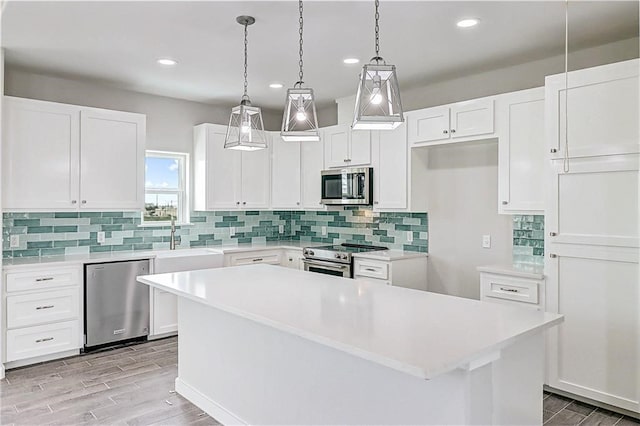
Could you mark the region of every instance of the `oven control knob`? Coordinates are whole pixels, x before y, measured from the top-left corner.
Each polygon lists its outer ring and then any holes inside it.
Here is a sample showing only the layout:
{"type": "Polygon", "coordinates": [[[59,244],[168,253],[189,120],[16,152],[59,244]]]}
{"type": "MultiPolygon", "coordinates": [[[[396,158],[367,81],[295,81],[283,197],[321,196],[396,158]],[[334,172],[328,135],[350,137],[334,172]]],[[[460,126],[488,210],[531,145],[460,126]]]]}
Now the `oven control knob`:
{"type": "Polygon", "coordinates": [[[335,256],[335,258],[340,259],[341,257],[342,256],[338,253],[336,253],[335,256]]]}
{"type": "Polygon", "coordinates": [[[342,254],[341,257],[342,259],[346,260],[348,258],[347,254],[342,254]]]}
{"type": "Polygon", "coordinates": [[[308,250],[306,249],[304,249],[303,252],[304,255],[307,255],[308,254],[308,250]]]}
{"type": "Polygon", "coordinates": [[[310,250],[308,252],[309,255],[313,256],[314,254],[314,252],[310,250]]]}

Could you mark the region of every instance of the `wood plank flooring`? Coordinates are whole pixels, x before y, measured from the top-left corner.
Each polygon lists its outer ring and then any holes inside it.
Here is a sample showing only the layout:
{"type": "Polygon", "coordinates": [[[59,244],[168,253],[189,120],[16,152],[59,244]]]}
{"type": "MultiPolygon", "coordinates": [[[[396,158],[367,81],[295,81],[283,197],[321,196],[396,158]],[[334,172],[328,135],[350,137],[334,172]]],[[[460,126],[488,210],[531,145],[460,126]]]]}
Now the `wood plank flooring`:
{"type": "MultiPolygon", "coordinates": [[[[111,350],[63,359],[8,371],[5,378],[0,383],[0,425],[121,425],[136,426],[151,425],[219,425],[216,421],[201,410],[174,392],[174,381],[177,375],[177,338],[173,337],[111,350]]],[[[594,426],[640,426],[640,421],[556,395],[544,393],[544,426],[567,425],[594,426]]]]}
{"type": "Polygon", "coordinates": [[[201,410],[174,392],[174,381],[177,375],[177,338],[174,337],[101,352],[78,356],[7,371],[5,380],[0,381],[0,425],[206,425],[219,425],[216,421],[201,410]]]}

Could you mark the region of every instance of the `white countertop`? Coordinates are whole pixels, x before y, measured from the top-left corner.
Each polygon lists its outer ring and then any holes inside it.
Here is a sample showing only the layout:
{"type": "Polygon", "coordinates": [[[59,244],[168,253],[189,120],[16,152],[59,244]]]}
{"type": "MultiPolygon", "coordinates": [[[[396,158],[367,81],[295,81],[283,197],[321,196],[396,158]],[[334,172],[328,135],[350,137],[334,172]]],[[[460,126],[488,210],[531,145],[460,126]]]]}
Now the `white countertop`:
{"type": "Polygon", "coordinates": [[[539,280],[544,279],[544,267],[535,265],[511,264],[505,265],[491,265],[481,266],[476,269],[480,272],[485,272],[524,278],[537,279],[539,280]]]}
{"type": "MultiPolygon", "coordinates": [[[[178,256],[187,254],[191,252],[196,253],[206,251],[223,254],[274,249],[300,250],[304,247],[313,247],[327,244],[301,241],[274,241],[260,244],[246,244],[188,248],[179,248],[174,251],[167,250],[137,251],[121,251],[94,253],[79,255],[68,255],[41,257],[19,257],[2,260],[2,265],[5,270],[41,265],[46,266],[57,266],[129,260],[150,259],[159,256],[178,256]]],[[[403,258],[422,257],[428,254],[397,250],[387,250],[383,251],[357,254],[356,257],[387,261],[403,258]]]]}
{"type": "Polygon", "coordinates": [[[561,322],[562,315],[515,308],[438,294],[312,273],[267,265],[246,266],[163,274],[139,277],[139,281],[189,299],[281,330],[424,379],[430,379],[500,350],[515,340],[541,331],[561,322]]]}

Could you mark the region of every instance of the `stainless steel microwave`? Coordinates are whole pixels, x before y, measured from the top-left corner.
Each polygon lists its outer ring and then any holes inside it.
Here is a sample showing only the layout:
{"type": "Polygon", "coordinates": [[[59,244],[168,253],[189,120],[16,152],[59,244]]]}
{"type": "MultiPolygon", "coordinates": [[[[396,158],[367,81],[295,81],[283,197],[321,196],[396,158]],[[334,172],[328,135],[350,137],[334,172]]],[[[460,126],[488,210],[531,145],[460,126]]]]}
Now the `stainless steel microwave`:
{"type": "Polygon", "coordinates": [[[326,170],[321,172],[321,203],[327,205],[372,205],[373,199],[373,168],[346,168],[344,169],[326,170]]]}

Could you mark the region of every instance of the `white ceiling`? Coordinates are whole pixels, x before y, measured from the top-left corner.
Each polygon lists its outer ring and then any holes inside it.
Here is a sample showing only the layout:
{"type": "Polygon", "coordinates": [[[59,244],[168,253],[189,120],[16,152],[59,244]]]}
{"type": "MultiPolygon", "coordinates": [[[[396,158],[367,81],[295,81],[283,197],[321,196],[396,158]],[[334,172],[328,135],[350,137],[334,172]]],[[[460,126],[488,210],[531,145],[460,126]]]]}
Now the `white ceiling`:
{"type": "MultiPolygon", "coordinates": [[[[242,27],[235,22],[236,15],[247,14],[256,17],[256,24],[249,28],[249,93],[255,105],[278,108],[283,102],[284,90],[297,80],[297,2],[289,1],[118,1],[27,2],[10,0],[3,11],[2,40],[8,65],[36,69],[56,75],[86,78],[137,91],[210,103],[237,103],[242,93],[242,27]],[[158,66],[155,59],[166,56],[176,58],[180,64],[172,68],[158,66]],[[285,89],[273,90],[267,85],[275,80],[284,83],[285,89]]],[[[564,52],[564,2],[470,1],[381,1],[381,55],[397,67],[401,88],[423,85],[433,81],[547,57],[564,52]],[[482,20],[476,28],[457,29],[456,21],[465,17],[476,17],[482,20]]],[[[366,62],[373,54],[373,1],[305,1],[305,82],[314,88],[320,103],[328,103],[337,98],[354,94],[360,65],[345,66],[341,61],[346,57],[357,57],[366,62]]],[[[571,1],[570,6],[570,48],[575,49],[638,36],[638,1],[571,1]]]]}

